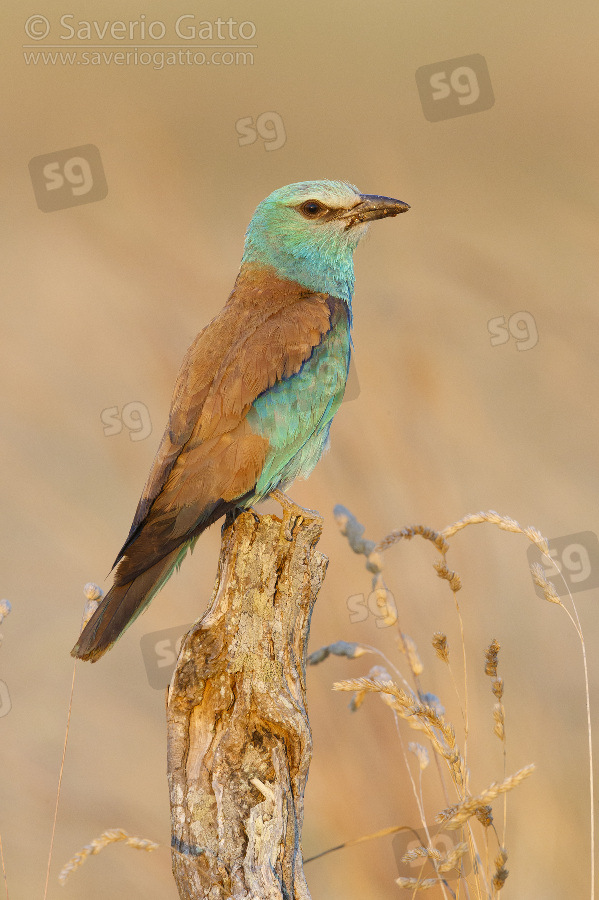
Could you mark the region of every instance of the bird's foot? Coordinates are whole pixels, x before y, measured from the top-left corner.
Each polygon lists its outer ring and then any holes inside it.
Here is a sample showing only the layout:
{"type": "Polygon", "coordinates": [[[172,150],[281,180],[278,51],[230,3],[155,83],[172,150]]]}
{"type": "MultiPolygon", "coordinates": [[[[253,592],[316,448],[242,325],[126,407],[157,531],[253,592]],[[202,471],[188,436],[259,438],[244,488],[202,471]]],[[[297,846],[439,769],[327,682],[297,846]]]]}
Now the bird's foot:
{"type": "Polygon", "coordinates": [[[286,539],[292,541],[292,530],[295,523],[300,524],[305,521],[315,520],[322,523],[322,518],[318,512],[314,510],[303,508],[292,501],[285,493],[278,489],[274,489],[270,491],[269,496],[281,504],[283,511],[283,523],[286,539]]]}
{"type": "Polygon", "coordinates": [[[256,510],[251,506],[247,507],[235,507],[227,511],[225,515],[222,527],[222,534],[234,523],[238,516],[246,512],[251,513],[256,523],[260,523],[260,516],[256,510]]]}

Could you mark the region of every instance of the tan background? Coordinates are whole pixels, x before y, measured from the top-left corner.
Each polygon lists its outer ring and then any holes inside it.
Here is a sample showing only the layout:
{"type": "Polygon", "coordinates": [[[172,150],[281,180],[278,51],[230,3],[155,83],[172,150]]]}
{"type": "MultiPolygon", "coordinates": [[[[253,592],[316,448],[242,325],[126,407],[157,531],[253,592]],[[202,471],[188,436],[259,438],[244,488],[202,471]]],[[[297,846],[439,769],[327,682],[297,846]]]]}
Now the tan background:
{"type": "MultiPolygon", "coordinates": [[[[337,639],[364,641],[382,648],[398,664],[394,629],[350,622],[346,600],[369,589],[369,575],[335,530],[333,504],[350,506],[376,540],[395,527],[420,522],[439,528],[478,509],[496,509],[553,537],[597,529],[597,259],[597,44],[599,9],[595,3],[392,2],[207,3],[12,5],[2,51],[4,217],[2,273],[2,593],[13,605],[0,651],[0,677],[11,691],[12,711],[1,720],[0,822],[11,898],[41,897],[72,672],[69,650],[77,634],[85,581],[103,581],[126,533],[164,425],[179,361],[194,335],[223,305],[237,272],[245,228],[257,203],[273,189],[296,180],[337,177],[411,203],[409,215],[376,225],[357,254],[354,340],[360,397],[343,405],[332,430],[332,450],[292,496],[327,517],[321,547],[331,562],[313,619],[311,649],[337,639]],[[137,19],[140,11],[171,26],[180,13],[256,23],[253,67],[28,66],[23,62],[24,20],[38,12],[55,25],[65,11],[82,20],[137,19]],[[110,191],[105,200],[51,213],[37,209],[27,167],[32,157],[89,143],[99,147],[110,191]],[[430,124],[424,117],[413,75],[420,66],[475,53],[487,60],[496,102],[488,111],[430,124]],[[144,441],[103,434],[101,410],[139,400],[149,409],[154,432],[144,441]],[[487,321],[523,310],[535,317],[539,343],[522,353],[514,340],[492,347],[487,321]],[[267,111],[280,114],[288,137],[282,148],[266,152],[263,140],[240,147],[235,122],[267,111]]],[[[508,899],[589,896],[587,744],[580,646],[563,612],[535,597],[527,567],[526,540],[482,525],[456,537],[449,561],[460,572],[470,669],[472,788],[502,776],[501,748],[492,734],[491,695],[481,667],[482,650],[494,636],[501,641],[506,692],[509,772],[534,760],[538,773],[508,798],[508,899]]],[[[176,898],[170,865],[163,692],[149,688],[138,641],[144,634],[192,621],[204,608],[212,587],[220,540],[214,527],[148,611],[99,666],[79,664],[49,898],[176,898]],[[87,863],[62,890],[55,881],[60,863],[104,829],[117,826],[162,843],[159,852],[144,856],[117,845],[87,863]]],[[[315,749],[306,799],[305,855],[380,828],[417,821],[391,713],[374,697],[352,716],[345,696],[330,692],[334,679],[365,674],[371,662],[335,660],[309,671],[309,702],[315,749]]],[[[460,724],[446,671],[428,649],[432,632],[446,629],[457,658],[460,640],[448,589],[434,576],[432,548],[416,542],[389,551],[386,572],[404,626],[422,649],[425,687],[441,695],[460,724]]],[[[313,897],[371,900],[400,896],[390,837],[326,857],[306,868],[313,897]]],[[[575,594],[588,639],[592,700],[597,695],[597,591],[575,594]]]]}

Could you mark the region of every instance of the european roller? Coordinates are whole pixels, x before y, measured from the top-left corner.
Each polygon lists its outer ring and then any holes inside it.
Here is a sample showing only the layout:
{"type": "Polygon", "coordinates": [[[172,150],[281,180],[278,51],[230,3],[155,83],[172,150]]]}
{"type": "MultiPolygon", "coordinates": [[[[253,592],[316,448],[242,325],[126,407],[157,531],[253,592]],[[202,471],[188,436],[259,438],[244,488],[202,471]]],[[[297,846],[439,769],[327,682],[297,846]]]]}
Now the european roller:
{"type": "Polygon", "coordinates": [[[127,538],[116,560],[113,584],[82,633],[71,655],[96,662],[148,605],[205,529],[229,512],[246,509],[271,494],[284,505],[291,503],[283,492],[297,477],[307,478],[328,445],[330,425],[343,399],[351,353],[352,300],[354,287],[353,253],[372,221],[408,211],[407,203],[387,197],[363,194],[346,182],[323,180],[291,184],[274,191],[257,207],[247,231],[240,271],[224,308],[198,335],[185,356],[174,390],[169,418],[127,538]]]}

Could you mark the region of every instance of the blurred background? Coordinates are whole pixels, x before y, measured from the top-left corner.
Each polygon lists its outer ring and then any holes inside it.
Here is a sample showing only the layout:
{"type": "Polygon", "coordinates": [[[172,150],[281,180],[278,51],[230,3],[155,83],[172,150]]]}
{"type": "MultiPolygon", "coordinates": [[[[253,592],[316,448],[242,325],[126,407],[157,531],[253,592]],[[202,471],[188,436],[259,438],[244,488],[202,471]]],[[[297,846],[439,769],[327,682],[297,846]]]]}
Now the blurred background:
{"type": "MultiPolygon", "coordinates": [[[[596,67],[599,8],[593,3],[390,2],[277,4],[239,1],[104,3],[8,4],[3,32],[3,161],[1,479],[1,595],[12,603],[0,652],[2,759],[0,826],[11,899],[42,897],[73,667],[69,652],[79,632],[85,582],[109,586],[106,576],[128,530],[164,426],[180,361],[196,333],[221,309],[235,280],[247,225],[257,203],[278,186],[301,180],[336,178],[411,203],[409,215],[374,225],[356,255],[354,387],[332,426],[332,448],[307,482],[296,483],[291,496],[326,517],[320,548],[331,560],[312,620],[310,650],[340,639],[368,643],[405,671],[396,632],[368,601],[371,576],[338,531],[331,510],[339,502],[351,509],[375,541],[394,528],[419,523],[439,529],[469,513],[495,508],[551,538],[578,607],[588,647],[592,705],[597,701],[598,446],[598,89],[596,67]]],[[[448,560],[464,581],[459,598],[465,626],[470,710],[468,757],[475,792],[503,777],[502,745],[493,734],[491,681],[484,675],[484,648],[497,637],[505,692],[508,773],[534,761],[537,772],[508,796],[506,898],[586,897],[591,892],[587,736],[581,645],[563,610],[537,597],[529,574],[526,539],[483,524],[455,535],[448,560]]],[[[177,897],[171,873],[163,688],[153,686],[150,644],[165,640],[204,611],[212,590],[221,538],[215,526],[147,611],[99,665],[78,664],[48,898],[177,897]],[[58,887],[58,869],[83,845],[112,826],[161,843],[153,855],[111,846],[58,887]]],[[[305,801],[305,856],[379,829],[419,822],[391,711],[374,695],[354,714],[332,682],[365,674],[383,659],[374,655],[355,660],[334,657],[307,672],[314,753],[305,801]]],[[[450,591],[433,570],[435,548],[416,539],[387,551],[384,572],[403,628],[420,647],[423,686],[440,697],[464,742],[451,679],[429,644],[436,630],[448,634],[456,679],[462,682],[459,628],[450,591]]],[[[312,897],[378,899],[403,896],[392,836],[330,854],[305,867],[312,897]]],[[[422,775],[430,817],[444,805],[433,764],[422,775]]]]}

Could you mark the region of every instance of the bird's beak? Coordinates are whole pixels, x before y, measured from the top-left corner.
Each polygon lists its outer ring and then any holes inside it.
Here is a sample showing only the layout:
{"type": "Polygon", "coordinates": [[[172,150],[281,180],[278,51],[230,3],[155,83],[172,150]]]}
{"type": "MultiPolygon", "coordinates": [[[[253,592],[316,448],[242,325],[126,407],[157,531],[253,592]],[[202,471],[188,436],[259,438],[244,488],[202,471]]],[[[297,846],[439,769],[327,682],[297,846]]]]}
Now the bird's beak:
{"type": "Polygon", "coordinates": [[[409,205],[403,201],[387,197],[375,195],[366,195],[362,194],[360,197],[360,202],[340,217],[347,220],[346,229],[356,224],[391,216],[395,216],[410,209],[409,205]]]}

